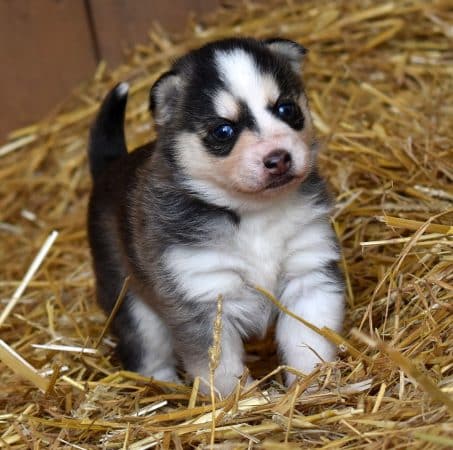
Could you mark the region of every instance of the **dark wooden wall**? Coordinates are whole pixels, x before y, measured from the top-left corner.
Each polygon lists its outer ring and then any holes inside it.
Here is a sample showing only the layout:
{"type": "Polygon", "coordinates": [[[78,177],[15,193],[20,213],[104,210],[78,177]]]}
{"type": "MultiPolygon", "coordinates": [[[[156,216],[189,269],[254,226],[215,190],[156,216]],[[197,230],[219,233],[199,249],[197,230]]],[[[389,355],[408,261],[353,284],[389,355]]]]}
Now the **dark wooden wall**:
{"type": "Polygon", "coordinates": [[[68,94],[78,83],[92,75],[99,61],[104,58],[111,68],[120,63],[126,49],[146,40],[146,34],[154,21],[160,22],[165,28],[175,31],[184,26],[190,12],[203,13],[219,6],[221,0],[12,0],[0,0],[0,86],[0,144],[10,130],[37,120],[68,94]]]}

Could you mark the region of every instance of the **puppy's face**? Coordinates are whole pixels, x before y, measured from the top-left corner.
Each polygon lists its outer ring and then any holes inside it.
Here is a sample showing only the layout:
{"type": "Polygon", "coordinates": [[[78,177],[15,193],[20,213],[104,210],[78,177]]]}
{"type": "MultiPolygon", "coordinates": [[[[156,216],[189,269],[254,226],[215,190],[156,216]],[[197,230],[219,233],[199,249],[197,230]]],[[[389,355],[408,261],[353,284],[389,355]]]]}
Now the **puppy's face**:
{"type": "Polygon", "coordinates": [[[172,159],[187,181],[193,188],[208,195],[212,191],[231,197],[267,198],[295,188],[308,175],[313,157],[313,132],[311,120],[300,78],[300,64],[305,51],[301,46],[290,41],[278,40],[265,42],[246,39],[233,39],[210,44],[189,54],[177,62],[171,71],[159,79],[151,92],[151,103],[159,129],[160,137],[171,143],[172,159]]]}

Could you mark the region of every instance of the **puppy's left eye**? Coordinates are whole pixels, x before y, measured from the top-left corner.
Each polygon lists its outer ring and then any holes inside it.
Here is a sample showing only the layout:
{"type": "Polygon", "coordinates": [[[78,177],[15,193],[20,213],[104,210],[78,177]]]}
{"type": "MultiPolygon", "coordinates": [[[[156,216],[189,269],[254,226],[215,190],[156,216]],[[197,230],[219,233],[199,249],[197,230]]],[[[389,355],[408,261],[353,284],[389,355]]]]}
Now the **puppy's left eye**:
{"type": "Polygon", "coordinates": [[[223,142],[224,142],[228,141],[234,137],[235,133],[235,131],[232,125],[225,123],[218,126],[211,131],[212,136],[218,141],[223,142]]]}
{"type": "Polygon", "coordinates": [[[279,101],[273,108],[273,113],[280,119],[285,122],[293,128],[297,130],[301,130],[304,125],[304,118],[302,113],[299,107],[295,102],[291,101],[279,101]]]}
{"type": "Polygon", "coordinates": [[[293,102],[283,102],[285,103],[281,103],[276,106],[276,113],[278,117],[285,121],[290,121],[294,119],[298,113],[298,109],[297,105],[293,102]]]}

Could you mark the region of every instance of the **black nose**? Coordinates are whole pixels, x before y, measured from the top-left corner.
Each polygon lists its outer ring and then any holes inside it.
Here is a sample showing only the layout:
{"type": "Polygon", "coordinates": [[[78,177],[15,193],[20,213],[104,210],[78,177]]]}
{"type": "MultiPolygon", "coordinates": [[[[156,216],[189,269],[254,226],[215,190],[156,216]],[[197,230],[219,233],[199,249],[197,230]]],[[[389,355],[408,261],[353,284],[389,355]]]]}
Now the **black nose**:
{"type": "Polygon", "coordinates": [[[263,158],[263,162],[269,173],[273,175],[282,175],[286,173],[290,169],[292,160],[290,153],[285,150],[278,149],[271,152],[263,158]]]}

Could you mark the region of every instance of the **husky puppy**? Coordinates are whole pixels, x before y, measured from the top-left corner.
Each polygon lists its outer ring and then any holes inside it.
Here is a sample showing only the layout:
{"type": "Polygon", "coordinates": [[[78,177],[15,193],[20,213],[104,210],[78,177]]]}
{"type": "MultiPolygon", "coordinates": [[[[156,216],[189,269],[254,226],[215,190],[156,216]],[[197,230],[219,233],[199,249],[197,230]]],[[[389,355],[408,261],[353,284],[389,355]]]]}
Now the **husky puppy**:
{"type": "MultiPolygon", "coordinates": [[[[89,237],[94,263],[98,301],[107,313],[111,311],[126,277],[131,276],[127,294],[113,324],[113,330],[119,340],[117,350],[125,368],[162,380],[177,380],[176,365],[180,364],[190,377],[209,378],[208,350],[212,344],[217,298],[223,296],[223,307],[220,362],[215,374],[215,387],[224,396],[234,389],[244,370],[243,339],[263,334],[276,319],[276,338],[283,363],[308,374],[318,363],[335,359],[335,346],[288,315],[278,312],[271,302],[257,290],[257,285],[273,294],[291,311],[317,326],[341,330],[344,302],[342,276],[338,268],[339,248],[329,222],[330,204],[325,184],[317,172],[315,135],[299,70],[306,50],[297,43],[287,40],[228,39],[211,43],[180,58],[151,88],[150,105],[157,127],[158,139],[128,154],[123,130],[128,84],[122,82],[108,94],[91,131],[89,156],[93,187],[89,208],[89,237]]],[[[286,381],[289,385],[295,377],[286,373],[286,381]]]]}

